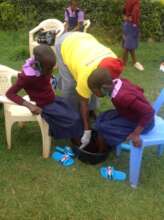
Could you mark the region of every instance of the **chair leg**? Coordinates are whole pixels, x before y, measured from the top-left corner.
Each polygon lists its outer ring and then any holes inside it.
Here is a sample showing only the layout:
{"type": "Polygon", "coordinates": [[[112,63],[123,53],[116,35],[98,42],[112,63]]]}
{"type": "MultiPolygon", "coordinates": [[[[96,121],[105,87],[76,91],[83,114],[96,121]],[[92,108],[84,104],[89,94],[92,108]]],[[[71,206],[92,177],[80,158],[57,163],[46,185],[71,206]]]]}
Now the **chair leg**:
{"type": "Polygon", "coordinates": [[[119,157],[121,153],[121,145],[122,144],[116,146],[116,156],[119,157]]]}
{"type": "Polygon", "coordinates": [[[43,153],[42,154],[44,159],[45,157],[45,159],[49,157],[50,153],[51,143],[51,138],[52,137],[48,136],[44,139],[43,148],[43,153]]]}
{"type": "Polygon", "coordinates": [[[121,153],[122,150],[130,151],[130,144],[124,143],[119,144],[116,148],[116,156],[118,156],[119,157],[121,153]]]}
{"type": "Polygon", "coordinates": [[[160,157],[163,153],[164,149],[164,145],[158,145],[157,148],[157,155],[160,157]]]}
{"type": "Polygon", "coordinates": [[[130,155],[129,173],[129,179],[131,186],[131,187],[136,188],[138,184],[140,172],[141,165],[143,152],[143,147],[137,147],[131,146],[130,155]]]}
{"type": "Polygon", "coordinates": [[[11,132],[13,123],[14,123],[10,118],[6,117],[5,118],[5,127],[6,133],[7,147],[9,149],[11,149],[11,132]]]}
{"type": "Polygon", "coordinates": [[[49,135],[49,127],[46,121],[42,120],[43,122],[43,130],[44,136],[43,140],[44,138],[43,145],[43,158],[48,158],[50,154],[51,142],[51,137],[49,135]]]}
{"type": "Polygon", "coordinates": [[[49,127],[47,123],[44,119],[41,118],[41,116],[38,116],[37,119],[41,130],[42,138],[43,151],[42,152],[43,158],[48,158],[50,154],[51,142],[51,137],[49,135],[49,127]]]}

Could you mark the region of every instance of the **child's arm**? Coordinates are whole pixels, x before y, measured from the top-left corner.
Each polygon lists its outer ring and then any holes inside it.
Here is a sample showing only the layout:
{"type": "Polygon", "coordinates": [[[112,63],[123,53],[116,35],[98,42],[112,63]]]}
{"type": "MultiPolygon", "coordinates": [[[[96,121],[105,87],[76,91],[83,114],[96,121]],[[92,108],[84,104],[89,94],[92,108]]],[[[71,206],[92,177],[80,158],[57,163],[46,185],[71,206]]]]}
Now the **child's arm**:
{"type": "Polygon", "coordinates": [[[23,101],[25,101],[21,96],[17,95],[18,92],[24,88],[24,82],[21,78],[21,74],[19,74],[16,82],[10,87],[6,93],[6,96],[12,101],[19,105],[22,105],[23,101]]]}
{"type": "Polygon", "coordinates": [[[42,109],[41,108],[37,106],[32,104],[32,103],[25,101],[21,104],[26,107],[34,114],[41,114],[42,113],[42,109]]]}
{"type": "Polygon", "coordinates": [[[132,140],[134,146],[136,147],[140,147],[142,143],[141,142],[140,135],[142,132],[144,128],[140,126],[137,126],[135,130],[131,133],[129,135],[127,138],[127,140],[132,140]]]}
{"type": "Polygon", "coordinates": [[[127,139],[132,141],[134,145],[134,146],[138,147],[141,146],[141,142],[140,137],[139,137],[142,132],[148,123],[153,119],[154,115],[154,111],[151,105],[145,100],[145,102],[141,100],[136,98],[133,102],[129,107],[134,113],[135,114],[140,116],[140,120],[138,121],[138,125],[134,131],[129,135],[127,139]]]}
{"type": "Polygon", "coordinates": [[[134,25],[138,25],[140,15],[140,11],[139,8],[135,7],[134,7],[132,11],[131,17],[131,21],[134,25]]]}
{"type": "Polygon", "coordinates": [[[40,114],[41,112],[41,108],[37,107],[39,106],[34,105],[31,103],[22,98],[21,96],[17,95],[18,92],[23,89],[27,82],[24,79],[20,73],[18,76],[18,77],[17,81],[12,85],[6,93],[7,98],[8,98],[14,102],[19,105],[22,105],[26,107],[34,114],[40,114]]]}
{"type": "Polygon", "coordinates": [[[68,27],[69,27],[68,21],[65,21],[64,27],[65,31],[68,31],[68,27]]]}

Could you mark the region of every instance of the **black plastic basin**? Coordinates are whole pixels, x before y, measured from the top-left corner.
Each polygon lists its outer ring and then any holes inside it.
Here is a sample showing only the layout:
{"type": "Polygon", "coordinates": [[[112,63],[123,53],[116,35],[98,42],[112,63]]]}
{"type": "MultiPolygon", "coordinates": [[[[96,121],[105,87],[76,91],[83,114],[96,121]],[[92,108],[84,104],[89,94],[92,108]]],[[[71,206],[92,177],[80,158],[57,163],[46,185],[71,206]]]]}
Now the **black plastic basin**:
{"type": "Polygon", "coordinates": [[[100,150],[98,145],[97,144],[96,137],[97,139],[97,135],[94,131],[90,142],[87,146],[82,149],[81,150],[78,146],[73,148],[74,151],[78,159],[83,162],[88,164],[92,164],[92,165],[100,163],[106,160],[108,156],[109,150],[108,152],[108,148],[102,152],[100,154],[100,150]]]}
{"type": "Polygon", "coordinates": [[[92,164],[92,165],[100,163],[106,160],[108,156],[108,151],[103,153],[93,153],[88,151],[84,149],[79,149],[77,146],[76,148],[75,146],[74,151],[79,160],[83,162],[88,164],[92,164]]]}

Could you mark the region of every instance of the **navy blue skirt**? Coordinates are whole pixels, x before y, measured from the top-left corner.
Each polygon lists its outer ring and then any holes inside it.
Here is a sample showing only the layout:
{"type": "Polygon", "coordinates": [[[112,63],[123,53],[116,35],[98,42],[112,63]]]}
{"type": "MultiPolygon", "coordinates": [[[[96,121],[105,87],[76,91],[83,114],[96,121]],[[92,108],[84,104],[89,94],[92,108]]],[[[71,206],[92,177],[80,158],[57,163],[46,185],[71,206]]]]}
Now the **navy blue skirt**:
{"type": "Polygon", "coordinates": [[[130,49],[128,50],[136,49],[138,46],[139,33],[139,29],[138,27],[133,25],[131,22],[124,22],[123,25],[123,48],[130,49]]]}
{"type": "Polygon", "coordinates": [[[83,132],[82,119],[81,121],[80,114],[75,111],[74,110],[72,107],[64,98],[60,97],[55,97],[55,98],[54,102],[44,107],[42,111],[42,117],[45,119],[49,126],[49,131],[50,135],[54,137],[56,139],[64,139],[77,138],[81,136],[82,136],[83,132]]]}
{"type": "MultiPolygon", "coordinates": [[[[108,145],[115,146],[124,142],[130,133],[133,132],[137,125],[136,123],[132,122],[121,116],[119,114],[116,110],[110,110],[100,114],[96,121],[96,129],[99,134],[104,138],[108,145]]],[[[145,128],[142,133],[146,133],[151,130],[154,126],[154,118],[145,128]]]]}

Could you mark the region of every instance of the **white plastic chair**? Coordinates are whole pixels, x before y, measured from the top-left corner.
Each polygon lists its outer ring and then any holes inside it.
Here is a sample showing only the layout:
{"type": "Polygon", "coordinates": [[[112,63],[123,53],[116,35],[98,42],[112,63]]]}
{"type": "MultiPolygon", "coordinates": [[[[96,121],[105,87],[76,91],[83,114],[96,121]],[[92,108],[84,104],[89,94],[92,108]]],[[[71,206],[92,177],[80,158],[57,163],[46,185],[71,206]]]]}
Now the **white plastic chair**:
{"type": "Polygon", "coordinates": [[[84,28],[84,32],[88,32],[87,31],[91,24],[91,22],[88,18],[87,20],[84,20],[83,24],[84,28]]]}
{"type": "MultiPolygon", "coordinates": [[[[17,76],[18,73],[19,72],[3,65],[0,65],[0,100],[4,105],[5,124],[6,136],[7,141],[8,149],[11,149],[11,135],[12,125],[16,122],[37,121],[40,127],[42,136],[43,153],[43,158],[48,158],[50,153],[51,137],[49,136],[48,129],[49,129],[48,125],[45,120],[42,119],[40,115],[33,115],[29,110],[29,109],[23,106],[18,105],[9,100],[5,95],[5,94],[8,89],[12,84],[12,80],[11,82],[13,76],[17,76]]],[[[29,101],[29,97],[28,96],[24,96],[25,99],[29,101]]]]}
{"type": "Polygon", "coordinates": [[[43,29],[45,31],[55,30],[57,33],[56,37],[60,36],[64,31],[64,24],[60,21],[56,19],[48,19],[41,22],[41,23],[29,32],[29,44],[30,56],[34,55],[33,54],[33,48],[37,46],[38,44],[34,37],[37,32],[41,29],[43,29]]]}
{"type": "MultiPolygon", "coordinates": [[[[84,20],[83,25],[84,27],[83,32],[87,32],[87,31],[91,24],[91,21],[89,19],[85,19],[87,20],[84,20]]],[[[64,27],[66,24],[66,22],[64,22],[64,27]]]]}

